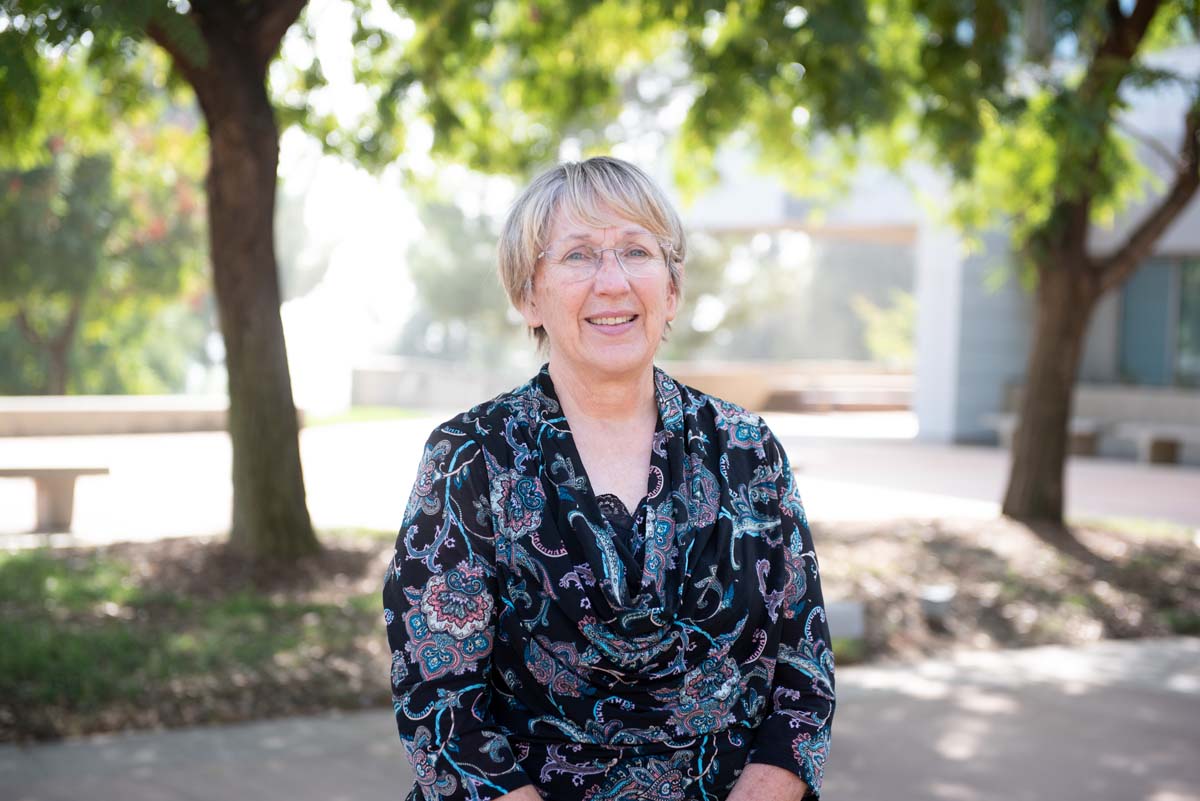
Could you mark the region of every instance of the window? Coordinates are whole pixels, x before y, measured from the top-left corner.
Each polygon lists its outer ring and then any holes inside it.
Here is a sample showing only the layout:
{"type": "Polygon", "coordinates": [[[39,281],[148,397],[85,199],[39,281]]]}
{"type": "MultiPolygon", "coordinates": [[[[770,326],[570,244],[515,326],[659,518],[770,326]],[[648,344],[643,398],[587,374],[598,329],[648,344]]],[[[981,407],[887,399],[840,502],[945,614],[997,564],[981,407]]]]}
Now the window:
{"type": "Polygon", "coordinates": [[[1153,257],[1140,267],[1121,288],[1120,372],[1124,380],[1141,385],[1161,385],[1200,386],[1200,257],[1153,257]]]}
{"type": "Polygon", "coordinates": [[[1182,259],[1179,264],[1179,310],[1175,367],[1175,375],[1176,383],[1188,386],[1200,386],[1200,258],[1182,259]]]}

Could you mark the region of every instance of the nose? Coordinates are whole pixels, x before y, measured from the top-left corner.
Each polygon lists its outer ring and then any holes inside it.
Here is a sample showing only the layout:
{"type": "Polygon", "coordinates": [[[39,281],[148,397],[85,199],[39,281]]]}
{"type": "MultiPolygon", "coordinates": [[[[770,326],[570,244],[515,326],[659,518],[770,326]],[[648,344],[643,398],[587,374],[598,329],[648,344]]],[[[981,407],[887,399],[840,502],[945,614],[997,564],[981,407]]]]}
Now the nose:
{"type": "Polygon", "coordinates": [[[623,266],[620,262],[617,249],[613,248],[609,248],[598,251],[600,262],[594,280],[595,291],[599,293],[615,293],[627,291],[630,285],[623,266]],[[610,253],[612,258],[607,258],[610,253]]]}

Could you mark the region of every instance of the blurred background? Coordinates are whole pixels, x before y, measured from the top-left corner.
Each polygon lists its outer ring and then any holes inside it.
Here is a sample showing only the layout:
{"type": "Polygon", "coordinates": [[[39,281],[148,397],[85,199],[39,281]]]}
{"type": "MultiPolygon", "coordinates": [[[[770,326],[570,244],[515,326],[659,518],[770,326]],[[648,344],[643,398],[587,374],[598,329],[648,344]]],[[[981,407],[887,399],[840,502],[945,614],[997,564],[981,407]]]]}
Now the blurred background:
{"type": "MultiPolygon", "coordinates": [[[[1194,754],[1200,735],[1200,269],[1200,7],[1192,0],[1086,3],[1059,0],[783,2],[387,2],[380,0],[136,3],[0,2],[0,699],[0,741],[80,743],[74,751],[0,750],[20,798],[52,798],[82,786],[169,789],[219,767],[211,798],[246,785],[239,758],[277,736],[303,750],[349,734],[295,726],[300,716],[361,709],[385,747],[356,745],[365,794],[411,781],[396,771],[379,590],[426,436],[441,420],[528,380],[543,361],[496,278],[496,236],[508,206],[533,175],[557,162],[607,153],[641,165],[669,191],[689,234],[684,305],[657,362],[680,381],[760,412],[787,447],[815,534],[839,666],[846,665],[845,738],[828,765],[828,797],[1009,798],[1005,775],[1029,732],[1001,711],[1074,681],[1076,706],[1055,712],[1081,732],[1117,726],[1141,744],[1132,751],[1081,734],[1067,744],[1048,723],[1029,726],[1049,742],[1028,781],[1036,796],[1200,799],[1194,754]],[[132,751],[105,761],[74,737],[257,721],[293,727],[206,752],[172,775],[166,739],[145,739],[152,767],[137,773],[132,751]],[[939,730],[892,765],[876,760],[891,721],[914,718],[939,730]],[[941,658],[941,691],[924,696],[899,677],[941,658]],[[1099,699],[1118,693],[1147,714],[1137,723],[1106,717],[1099,699]],[[992,677],[1018,672],[1005,702],[978,703],[992,677]]],[[[332,779],[297,781],[292,797],[333,797],[332,779]]]]}

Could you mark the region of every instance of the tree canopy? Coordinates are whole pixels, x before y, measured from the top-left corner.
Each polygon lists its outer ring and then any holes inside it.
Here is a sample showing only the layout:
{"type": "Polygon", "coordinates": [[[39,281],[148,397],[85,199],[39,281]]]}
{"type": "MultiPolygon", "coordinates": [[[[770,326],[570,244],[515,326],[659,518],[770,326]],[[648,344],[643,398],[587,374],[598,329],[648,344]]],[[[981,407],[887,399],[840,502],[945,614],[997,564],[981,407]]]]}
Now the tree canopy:
{"type": "Polygon", "coordinates": [[[1192,197],[1200,180],[1198,77],[1151,63],[1147,52],[1197,40],[1199,0],[813,0],[804,4],[771,0],[588,2],[581,0],[351,0],[351,67],[363,101],[351,120],[337,116],[324,92],[330,67],[315,48],[288,66],[277,60],[281,45],[318,39],[304,0],[105,3],[83,0],[0,0],[0,147],[19,158],[39,148],[45,64],[73,47],[84,47],[114,102],[134,107],[145,83],[130,55],[150,39],[171,59],[168,85],[194,89],[210,138],[208,202],[213,264],[229,367],[235,479],[235,536],[259,528],[282,533],[276,543],[312,541],[297,511],[304,503],[293,424],[284,413],[292,403],[278,313],[279,293],[272,228],[279,125],[301,124],[329,149],[375,167],[405,159],[416,126],[429,126],[432,154],[487,171],[526,172],[557,160],[560,142],[572,137],[585,154],[621,137],[627,105],[685,102],[679,130],[671,130],[679,185],[692,190],[714,177],[713,156],[722,143],[736,139],[803,196],[837,189],[865,154],[894,167],[913,157],[944,168],[953,179],[953,207],[960,222],[978,227],[1002,221],[1040,294],[1035,349],[1006,512],[1061,520],[1062,471],[1070,394],[1088,316],[1098,297],[1126,279],[1192,197]],[[1178,158],[1162,198],[1113,253],[1091,255],[1085,248],[1092,223],[1111,218],[1139,183],[1128,135],[1117,124],[1132,89],[1171,86],[1183,91],[1181,141],[1164,147],[1178,158]],[[272,472],[257,453],[283,454],[272,472]]]}
{"type": "MultiPolygon", "coordinates": [[[[38,102],[48,107],[37,116],[41,147],[0,155],[0,322],[0,349],[4,354],[0,385],[6,392],[140,392],[182,389],[185,367],[207,328],[202,309],[181,305],[182,295],[201,303],[204,295],[204,249],[199,176],[202,160],[194,122],[163,120],[171,108],[160,95],[148,100],[113,126],[99,127],[95,121],[110,112],[97,81],[75,58],[42,64],[46,89],[38,102]],[[166,311],[175,325],[175,337],[154,336],[166,311]]],[[[142,66],[152,70],[153,62],[143,59],[142,66]]]]}

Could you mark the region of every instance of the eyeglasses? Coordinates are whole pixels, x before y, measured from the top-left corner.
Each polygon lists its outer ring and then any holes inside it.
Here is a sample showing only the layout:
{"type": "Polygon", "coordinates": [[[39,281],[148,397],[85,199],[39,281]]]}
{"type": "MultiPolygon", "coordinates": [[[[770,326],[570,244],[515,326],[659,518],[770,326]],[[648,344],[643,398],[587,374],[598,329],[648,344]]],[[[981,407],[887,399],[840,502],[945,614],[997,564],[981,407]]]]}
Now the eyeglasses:
{"type": "Polygon", "coordinates": [[[618,264],[625,274],[631,278],[644,278],[652,276],[660,269],[663,262],[663,252],[655,252],[640,244],[630,244],[619,248],[617,247],[596,249],[586,245],[574,247],[560,256],[555,256],[546,250],[538,254],[538,259],[545,257],[549,263],[556,265],[556,273],[568,282],[591,280],[600,269],[604,252],[613,251],[618,264]]]}

